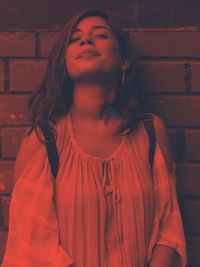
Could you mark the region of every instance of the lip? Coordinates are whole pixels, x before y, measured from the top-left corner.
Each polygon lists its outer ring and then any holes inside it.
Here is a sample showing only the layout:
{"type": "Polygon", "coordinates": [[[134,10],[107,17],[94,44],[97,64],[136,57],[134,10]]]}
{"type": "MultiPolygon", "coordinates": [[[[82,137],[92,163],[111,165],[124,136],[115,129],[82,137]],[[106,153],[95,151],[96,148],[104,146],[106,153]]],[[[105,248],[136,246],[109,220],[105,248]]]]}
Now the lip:
{"type": "Polygon", "coordinates": [[[80,52],[77,57],[77,59],[84,58],[82,57],[92,56],[93,57],[94,56],[95,57],[100,55],[97,51],[93,50],[86,50],[81,52],[80,52]]]}

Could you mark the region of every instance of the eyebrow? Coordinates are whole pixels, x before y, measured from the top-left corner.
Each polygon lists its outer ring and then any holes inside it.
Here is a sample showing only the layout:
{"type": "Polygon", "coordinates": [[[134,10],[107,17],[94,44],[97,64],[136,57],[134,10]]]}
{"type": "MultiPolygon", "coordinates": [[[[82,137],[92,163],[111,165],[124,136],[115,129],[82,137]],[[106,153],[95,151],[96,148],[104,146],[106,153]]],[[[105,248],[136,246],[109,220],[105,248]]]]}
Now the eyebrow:
{"type": "MultiPolygon", "coordinates": [[[[99,29],[100,28],[101,29],[102,28],[107,30],[112,33],[112,32],[108,27],[100,25],[95,25],[91,27],[94,29],[99,29]]],[[[82,30],[78,28],[76,28],[74,32],[74,33],[77,32],[81,32],[82,30]]]]}

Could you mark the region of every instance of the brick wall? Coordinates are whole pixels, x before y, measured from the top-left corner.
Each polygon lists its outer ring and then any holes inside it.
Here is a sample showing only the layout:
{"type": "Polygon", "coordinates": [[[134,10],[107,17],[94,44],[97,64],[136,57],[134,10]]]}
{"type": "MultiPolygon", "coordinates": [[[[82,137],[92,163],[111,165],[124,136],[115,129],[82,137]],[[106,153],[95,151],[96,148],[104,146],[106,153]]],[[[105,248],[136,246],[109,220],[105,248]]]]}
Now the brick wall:
{"type": "MultiPolygon", "coordinates": [[[[150,29],[128,29],[132,37],[133,46],[137,56],[142,78],[141,82],[142,86],[148,89],[149,106],[148,110],[156,113],[162,117],[168,126],[174,151],[174,155],[177,165],[177,188],[181,209],[187,240],[189,262],[188,267],[200,267],[200,176],[200,77],[198,71],[200,71],[200,34],[198,28],[150,29]]],[[[26,128],[29,124],[26,109],[27,99],[32,89],[38,84],[42,77],[47,63],[48,54],[53,43],[58,38],[59,32],[47,30],[43,31],[21,31],[0,32],[0,151],[0,261],[2,260],[7,236],[9,216],[9,203],[12,190],[12,176],[14,163],[22,136],[26,128]]]]}

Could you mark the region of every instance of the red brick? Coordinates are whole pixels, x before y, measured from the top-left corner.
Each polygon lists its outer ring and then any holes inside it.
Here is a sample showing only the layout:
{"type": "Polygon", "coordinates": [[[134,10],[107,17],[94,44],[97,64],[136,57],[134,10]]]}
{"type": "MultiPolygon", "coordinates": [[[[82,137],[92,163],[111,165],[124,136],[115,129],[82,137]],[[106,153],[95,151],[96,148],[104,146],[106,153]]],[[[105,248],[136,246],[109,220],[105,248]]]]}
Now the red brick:
{"type": "Polygon", "coordinates": [[[26,32],[1,32],[0,35],[0,44],[1,42],[0,49],[0,57],[34,57],[35,55],[35,35],[34,33],[26,32]]]}
{"type": "MultiPolygon", "coordinates": [[[[130,1],[126,3],[125,2],[118,5],[116,4],[121,2],[119,1],[115,1],[115,7],[112,8],[109,12],[109,14],[121,27],[134,27],[139,24],[138,23],[140,6],[139,7],[139,2],[136,3],[135,1],[133,2],[130,1]]],[[[109,2],[107,1],[108,4],[113,3],[109,1],[109,2]]]]}
{"type": "Polygon", "coordinates": [[[186,267],[199,267],[200,265],[200,238],[198,237],[187,237],[186,244],[187,242],[188,254],[188,266],[186,267]]]}
{"type": "MultiPolygon", "coordinates": [[[[185,1],[175,1],[173,7],[171,6],[170,8],[173,13],[173,14],[171,17],[171,23],[173,20],[173,26],[185,26],[190,27],[188,26],[195,27],[197,24],[198,26],[200,21],[199,18],[199,11],[200,5],[199,1],[189,1],[191,2],[185,1]]],[[[168,9],[170,5],[170,1],[166,1],[168,2],[168,9]]]]}
{"type": "MultiPolygon", "coordinates": [[[[172,21],[172,19],[169,12],[174,12],[174,8],[175,4],[174,5],[170,5],[170,0],[162,1],[156,0],[152,1],[148,1],[142,0],[137,3],[138,9],[138,24],[143,26],[144,24],[148,27],[155,26],[164,26],[171,25],[172,21]]],[[[127,14],[131,11],[126,10],[127,14]]],[[[177,17],[173,17],[174,20],[177,17]]],[[[123,15],[126,16],[126,13],[123,15]]],[[[181,7],[182,9],[182,4],[181,7]]],[[[130,24],[133,25],[135,24],[130,24]]]]}
{"type": "Polygon", "coordinates": [[[14,166],[14,162],[12,161],[0,161],[0,192],[3,193],[11,193],[13,188],[13,181],[12,181],[14,166]]]}
{"type": "Polygon", "coordinates": [[[0,241],[1,239],[0,246],[0,264],[2,263],[4,252],[5,254],[5,248],[7,240],[8,231],[0,231],[0,241]]]}
{"type": "Polygon", "coordinates": [[[191,65],[192,76],[191,83],[191,88],[192,92],[200,92],[200,63],[198,62],[192,62],[191,65]]]}
{"type": "Polygon", "coordinates": [[[138,30],[129,30],[130,32],[134,51],[137,56],[158,57],[200,57],[200,35],[198,31],[192,30],[161,29],[140,29],[138,30]]]}
{"type": "Polygon", "coordinates": [[[40,33],[41,39],[41,56],[43,57],[47,57],[49,54],[54,45],[59,38],[61,34],[61,32],[42,32],[40,33]]]}
{"type": "Polygon", "coordinates": [[[177,190],[179,194],[180,195],[186,197],[184,196],[191,197],[200,197],[200,189],[199,191],[200,185],[200,164],[180,164],[182,165],[177,165],[176,171],[177,181],[177,190]]]}
{"type": "Polygon", "coordinates": [[[27,60],[14,60],[10,61],[10,91],[31,91],[36,87],[37,87],[43,78],[45,73],[46,67],[46,63],[45,61],[27,60]]]}
{"type": "Polygon", "coordinates": [[[200,130],[187,130],[185,131],[186,145],[186,157],[185,159],[189,161],[200,161],[200,130]]]}
{"type": "Polygon", "coordinates": [[[167,125],[174,126],[199,126],[200,110],[200,96],[152,96],[147,98],[146,99],[146,110],[156,113],[162,117],[167,124],[167,125]]]}
{"type": "Polygon", "coordinates": [[[9,215],[10,199],[12,197],[8,196],[1,196],[0,201],[0,224],[2,228],[8,228],[9,220],[9,215]]]}
{"type": "Polygon", "coordinates": [[[0,61],[0,92],[4,91],[4,70],[3,61],[0,61]]]}
{"type": "Polygon", "coordinates": [[[179,62],[166,62],[159,61],[155,62],[141,62],[138,64],[139,68],[139,71],[141,79],[141,86],[148,91],[153,92],[183,92],[184,90],[184,64],[179,62]]]}
{"type": "Polygon", "coordinates": [[[24,133],[27,128],[22,128],[3,128],[1,132],[2,140],[2,157],[16,157],[20,144],[22,140],[22,137],[24,133]]]}
{"type": "Polygon", "coordinates": [[[24,124],[28,124],[28,118],[27,101],[28,97],[27,95],[21,96],[23,95],[0,95],[0,125],[11,125],[24,124]]]}

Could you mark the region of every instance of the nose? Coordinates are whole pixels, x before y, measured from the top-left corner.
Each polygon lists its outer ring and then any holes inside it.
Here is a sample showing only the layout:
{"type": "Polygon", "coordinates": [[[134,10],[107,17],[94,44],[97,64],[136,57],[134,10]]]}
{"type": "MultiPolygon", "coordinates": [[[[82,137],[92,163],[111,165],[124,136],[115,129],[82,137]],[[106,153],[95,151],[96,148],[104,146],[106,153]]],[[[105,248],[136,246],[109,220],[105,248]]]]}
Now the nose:
{"type": "Polygon", "coordinates": [[[92,36],[86,35],[83,37],[82,38],[82,39],[80,43],[81,46],[85,44],[94,45],[94,43],[91,37],[92,36]]]}

